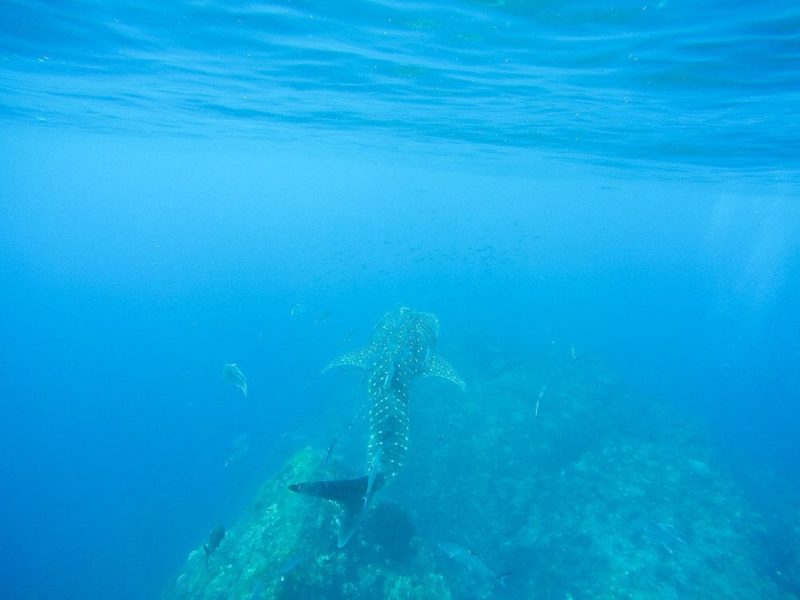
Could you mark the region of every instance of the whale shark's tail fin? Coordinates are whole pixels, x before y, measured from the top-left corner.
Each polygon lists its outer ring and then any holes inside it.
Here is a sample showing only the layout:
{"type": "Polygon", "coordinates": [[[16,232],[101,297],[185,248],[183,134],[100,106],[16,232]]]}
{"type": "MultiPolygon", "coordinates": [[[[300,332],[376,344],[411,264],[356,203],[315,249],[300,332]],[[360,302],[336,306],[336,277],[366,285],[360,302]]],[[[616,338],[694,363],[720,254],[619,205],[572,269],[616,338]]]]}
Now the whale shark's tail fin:
{"type": "Polygon", "coordinates": [[[342,548],[346,545],[363,518],[372,499],[385,480],[383,474],[365,476],[353,479],[312,481],[289,485],[289,489],[294,492],[335,501],[342,507],[344,512],[338,537],[338,547],[342,548]]]}

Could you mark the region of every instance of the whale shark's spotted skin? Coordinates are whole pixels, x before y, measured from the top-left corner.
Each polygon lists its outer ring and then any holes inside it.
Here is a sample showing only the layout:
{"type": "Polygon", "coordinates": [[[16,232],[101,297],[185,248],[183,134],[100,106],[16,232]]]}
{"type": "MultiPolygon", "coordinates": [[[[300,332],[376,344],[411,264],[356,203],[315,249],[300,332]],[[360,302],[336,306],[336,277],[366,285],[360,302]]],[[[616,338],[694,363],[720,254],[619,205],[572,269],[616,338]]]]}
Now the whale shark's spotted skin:
{"type": "Polygon", "coordinates": [[[438,322],[434,315],[406,310],[386,315],[376,329],[369,348],[371,364],[368,368],[367,384],[371,407],[369,413],[370,433],[367,455],[370,471],[378,466],[388,479],[393,477],[401,467],[408,445],[409,423],[408,389],[412,379],[424,371],[427,360],[430,356],[438,334],[438,322]]]}
{"type": "Polygon", "coordinates": [[[367,462],[370,472],[377,468],[388,482],[402,466],[409,439],[409,405],[408,390],[413,378],[422,375],[438,376],[451,380],[463,389],[465,384],[452,367],[434,352],[439,330],[438,318],[433,314],[415,311],[408,308],[402,308],[384,316],[376,327],[367,346],[361,350],[344,355],[327,366],[325,370],[336,367],[357,367],[365,370],[370,405],[369,414],[370,433],[367,451],[367,462]]]}
{"type": "Polygon", "coordinates": [[[409,386],[414,378],[421,375],[440,376],[453,382],[463,389],[465,384],[452,367],[434,352],[438,334],[438,320],[435,315],[402,308],[384,316],[375,329],[369,343],[365,348],[342,356],[327,366],[323,372],[335,367],[353,367],[365,370],[369,403],[369,421],[370,431],[367,451],[368,469],[366,475],[353,479],[309,481],[290,485],[289,489],[297,493],[324,498],[338,502],[343,507],[338,542],[340,549],[347,543],[363,517],[374,495],[394,477],[402,466],[409,440],[409,386]]]}

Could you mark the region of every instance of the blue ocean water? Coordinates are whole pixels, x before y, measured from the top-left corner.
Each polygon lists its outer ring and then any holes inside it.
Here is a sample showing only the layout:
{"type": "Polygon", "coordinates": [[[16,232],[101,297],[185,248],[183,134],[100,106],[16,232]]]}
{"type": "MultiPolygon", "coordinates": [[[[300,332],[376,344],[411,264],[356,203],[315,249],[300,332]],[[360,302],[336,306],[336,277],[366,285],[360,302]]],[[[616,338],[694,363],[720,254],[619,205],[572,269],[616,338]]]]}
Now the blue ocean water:
{"type": "MultiPolygon", "coordinates": [[[[786,536],[772,572],[800,557],[799,516],[784,509],[797,499],[800,373],[800,158],[800,7],[790,2],[565,2],[500,0],[431,2],[6,2],[0,18],[0,423],[0,597],[12,598],[155,598],[215,524],[235,522],[258,488],[294,451],[327,442],[335,386],[318,374],[330,359],[364,341],[382,314],[403,305],[437,313],[445,340],[485,340],[508,356],[554,352],[601,361],[638,393],[661,397],[674,413],[702,421],[735,482],[786,536]],[[246,400],[223,378],[222,366],[233,361],[248,375],[246,400]]],[[[781,575],[784,598],[800,589],[781,575]]]]}

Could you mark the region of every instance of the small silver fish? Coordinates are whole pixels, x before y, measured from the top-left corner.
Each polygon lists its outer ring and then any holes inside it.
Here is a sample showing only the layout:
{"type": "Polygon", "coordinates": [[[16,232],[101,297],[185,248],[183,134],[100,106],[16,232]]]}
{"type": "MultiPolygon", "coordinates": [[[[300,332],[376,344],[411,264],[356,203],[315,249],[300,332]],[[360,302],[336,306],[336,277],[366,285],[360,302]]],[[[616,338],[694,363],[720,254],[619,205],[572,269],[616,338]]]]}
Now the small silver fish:
{"type": "Polygon", "coordinates": [[[482,579],[495,583],[508,591],[505,580],[507,576],[498,576],[490,569],[470,550],[458,544],[451,542],[443,542],[439,544],[439,549],[445,553],[448,557],[482,579]]]}
{"type": "Polygon", "coordinates": [[[235,363],[230,363],[225,365],[224,364],[223,372],[226,378],[237,386],[242,392],[245,398],[247,397],[248,393],[246,377],[235,363]]]}

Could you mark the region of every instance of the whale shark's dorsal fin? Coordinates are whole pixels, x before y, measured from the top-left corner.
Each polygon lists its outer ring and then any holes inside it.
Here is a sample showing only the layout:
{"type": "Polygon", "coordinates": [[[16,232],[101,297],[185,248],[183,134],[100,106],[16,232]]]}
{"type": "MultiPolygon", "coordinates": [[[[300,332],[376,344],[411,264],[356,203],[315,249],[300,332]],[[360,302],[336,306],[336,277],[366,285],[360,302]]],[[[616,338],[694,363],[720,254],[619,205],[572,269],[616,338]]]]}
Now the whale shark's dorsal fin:
{"type": "Polygon", "coordinates": [[[431,354],[428,360],[422,375],[439,377],[450,381],[455,384],[463,391],[467,388],[464,381],[452,366],[447,361],[437,354],[431,354]]]}
{"type": "Polygon", "coordinates": [[[370,364],[368,360],[369,354],[368,349],[365,348],[345,354],[337,358],[323,368],[322,373],[324,373],[334,368],[353,369],[366,369],[370,364]]]}

